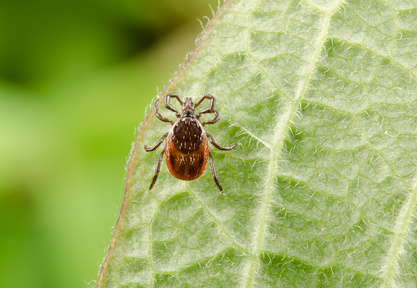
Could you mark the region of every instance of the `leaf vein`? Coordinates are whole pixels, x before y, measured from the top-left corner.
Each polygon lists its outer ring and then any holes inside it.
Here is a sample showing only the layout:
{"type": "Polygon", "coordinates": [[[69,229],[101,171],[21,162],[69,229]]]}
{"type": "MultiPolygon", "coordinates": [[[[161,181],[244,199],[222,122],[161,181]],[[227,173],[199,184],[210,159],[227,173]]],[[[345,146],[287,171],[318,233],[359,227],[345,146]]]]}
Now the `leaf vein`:
{"type": "Polygon", "coordinates": [[[374,50],[366,46],[362,43],[351,42],[352,40],[348,41],[345,39],[340,38],[332,36],[331,35],[330,39],[343,43],[347,43],[352,46],[355,47],[365,50],[374,55],[381,58],[381,59],[385,59],[388,60],[393,63],[400,69],[406,72],[412,77],[413,81],[413,82],[417,84],[417,76],[412,70],[408,68],[398,60],[395,59],[393,55],[385,55],[381,54],[374,50]]]}
{"type": "Polygon", "coordinates": [[[382,287],[397,287],[395,281],[395,277],[399,272],[398,261],[401,255],[404,251],[403,247],[404,247],[406,240],[407,232],[409,232],[409,227],[412,222],[412,218],[415,217],[415,213],[417,202],[417,173],[413,180],[412,186],[409,192],[408,197],[405,203],[401,209],[396,222],[394,230],[394,234],[393,241],[389,249],[384,266],[382,268],[382,273],[383,283],[382,287]]]}
{"type": "Polygon", "coordinates": [[[190,194],[197,202],[206,214],[211,220],[211,221],[217,225],[222,233],[233,247],[238,250],[244,254],[248,254],[248,251],[236,242],[233,238],[227,231],[226,227],[223,224],[223,223],[218,220],[213,213],[208,207],[194,191],[187,185],[188,190],[190,194]]]}

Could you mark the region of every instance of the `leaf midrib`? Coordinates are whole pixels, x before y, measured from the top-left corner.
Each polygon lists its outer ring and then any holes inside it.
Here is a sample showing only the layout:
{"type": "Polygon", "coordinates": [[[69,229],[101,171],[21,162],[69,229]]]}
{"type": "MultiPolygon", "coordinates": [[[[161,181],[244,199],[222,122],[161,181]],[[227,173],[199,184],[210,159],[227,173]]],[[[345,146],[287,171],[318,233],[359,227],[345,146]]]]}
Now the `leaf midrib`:
{"type": "MultiPolygon", "coordinates": [[[[289,107],[284,114],[277,116],[276,124],[273,135],[272,148],[270,154],[270,161],[261,203],[259,221],[254,234],[254,243],[252,253],[249,255],[247,268],[242,279],[242,287],[253,287],[260,261],[259,256],[262,252],[265,240],[266,231],[269,221],[272,198],[274,187],[274,181],[278,164],[284,141],[290,128],[290,125],[299,107],[301,102],[305,95],[308,86],[310,82],[320,55],[321,50],[327,38],[331,18],[338,10],[343,1],[339,1],[332,10],[325,13],[323,20],[321,32],[316,43],[314,51],[305,76],[304,81],[300,81],[293,101],[289,103],[289,107]]],[[[259,62],[257,65],[262,66],[259,62]]],[[[274,82],[272,85],[277,86],[274,82]]]]}

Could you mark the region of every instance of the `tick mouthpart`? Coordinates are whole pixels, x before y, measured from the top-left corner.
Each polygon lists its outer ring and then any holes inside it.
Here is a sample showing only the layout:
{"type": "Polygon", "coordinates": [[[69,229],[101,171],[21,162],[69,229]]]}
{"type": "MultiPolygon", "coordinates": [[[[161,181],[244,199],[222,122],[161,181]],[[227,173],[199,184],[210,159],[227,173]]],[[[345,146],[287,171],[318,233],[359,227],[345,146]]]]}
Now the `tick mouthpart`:
{"type": "Polygon", "coordinates": [[[185,98],[185,100],[183,104],[182,111],[183,113],[187,111],[191,111],[194,112],[195,110],[194,104],[191,98],[185,98]]]}
{"type": "Polygon", "coordinates": [[[183,112],[181,116],[181,117],[186,118],[184,117],[191,118],[195,118],[194,111],[187,110],[183,112]]]}

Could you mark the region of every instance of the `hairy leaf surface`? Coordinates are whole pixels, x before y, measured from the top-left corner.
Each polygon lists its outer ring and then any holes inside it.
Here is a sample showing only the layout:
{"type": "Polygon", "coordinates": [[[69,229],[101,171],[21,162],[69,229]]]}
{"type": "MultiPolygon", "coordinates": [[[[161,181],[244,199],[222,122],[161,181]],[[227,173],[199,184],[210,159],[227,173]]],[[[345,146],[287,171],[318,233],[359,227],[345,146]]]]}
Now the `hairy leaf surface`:
{"type": "MultiPolygon", "coordinates": [[[[145,153],[143,145],[149,146],[170,129],[169,123],[160,122],[151,111],[142,125],[130,160],[125,197],[110,249],[100,275],[99,287],[349,287],[416,287],[417,279],[417,175],[417,3],[410,1],[335,1],[309,0],[303,1],[238,0],[226,2],[207,27],[189,60],[163,93],[176,92],[182,97],[192,97],[195,101],[206,92],[214,95],[221,120],[213,125],[206,125],[207,130],[222,146],[238,142],[243,144],[230,151],[220,151],[211,146],[220,181],[226,194],[220,194],[212,178],[209,167],[200,179],[189,182],[177,180],[169,174],[164,161],[156,186],[147,193],[162,146],[153,153],[145,153]]],[[[160,104],[160,113],[175,120],[175,115],[160,104]]]]}

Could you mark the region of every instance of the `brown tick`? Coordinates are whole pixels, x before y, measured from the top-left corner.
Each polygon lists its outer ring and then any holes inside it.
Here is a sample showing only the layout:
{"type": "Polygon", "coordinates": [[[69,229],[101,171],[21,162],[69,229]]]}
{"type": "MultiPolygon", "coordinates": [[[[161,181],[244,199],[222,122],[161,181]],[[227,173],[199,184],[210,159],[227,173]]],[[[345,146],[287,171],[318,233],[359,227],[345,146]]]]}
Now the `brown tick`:
{"type": "Polygon", "coordinates": [[[204,94],[195,105],[190,97],[183,100],[175,93],[165,95],[165,107],[175,113],[177,118],[176,121],[171,120],[164,117],[158,112],[158,106],[159,98],[154,105],[154,112],[157,118],[162,121],[172,123],[172,128],[166,133],[151,147],[144,146],[145,152],[155,151],[167,137],[167,141],[164,148],[158,160],[154,177],[149,188],[150,191],[155,183],[159,174],[161,164],[164,152],[166,156],[166,162],[169,172],[177,179],[188,181],[196,179],[202,175],[205,170],[208,158],[210,160],[211,172],[217,186],[223,193],[223,189],[220,184],[216,174],[213,157],[208,145],[208,139],[217,148],[221,150],[232,150],[237,144],[237,143],[227,147],[223,147],[217,143],[211,135],[204,130],[205,124],[215,124],[220,118],[218,112],[214,110],[215,98],[209,94],[204,94]],[[210,99],[210,107],[201,110],[195,116],[195,108],[202,103],[204,99],[210,99]],[[170,104],[170,98],[176,98],[182,106],[182,113],[180,114],[177,109],[170,104]],[[213,113],[215,117],[211,120],[202,122],[199,120],[202,114],[213,113]]]}

